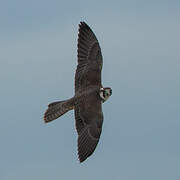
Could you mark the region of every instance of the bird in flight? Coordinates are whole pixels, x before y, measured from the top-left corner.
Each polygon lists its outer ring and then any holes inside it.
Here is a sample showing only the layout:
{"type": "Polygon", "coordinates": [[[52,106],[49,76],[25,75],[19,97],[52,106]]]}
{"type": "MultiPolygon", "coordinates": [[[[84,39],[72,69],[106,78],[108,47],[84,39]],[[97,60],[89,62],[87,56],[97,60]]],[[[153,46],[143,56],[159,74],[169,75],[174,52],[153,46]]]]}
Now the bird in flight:
{"type": "Polygon", "coordinates": [[[49,104],[47,109],[44,115],[44,119],[45,123],[50,122],[58,118],[70,110],[74,109],[75,119],[75,123],[78,136],[78,143],[77,141],[78,149],[78,157],[80,162],[85,161],[94,151],[99,141],[102,129],[103,119],[102,104],[111,96],[112,92],[111,87],[103,87],[101,83],[101,73],[103,61],[101,50],[100,46],[97,39],[95,35],[89,26],[84,22],[80,22],[79,26],[78,41],[78,47],[77,54],[78,64],[76,69],[75,78],[75,95],[71,98],[63,101],[59,101],[55,102],[49,104]]]}

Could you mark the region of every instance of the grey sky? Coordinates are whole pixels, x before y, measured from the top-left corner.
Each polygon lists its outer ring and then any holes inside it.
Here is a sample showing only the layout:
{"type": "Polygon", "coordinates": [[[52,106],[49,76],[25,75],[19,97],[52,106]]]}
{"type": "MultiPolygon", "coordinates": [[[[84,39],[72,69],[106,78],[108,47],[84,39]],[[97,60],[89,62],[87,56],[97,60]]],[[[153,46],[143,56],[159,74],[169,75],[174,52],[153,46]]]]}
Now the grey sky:
{"type": "Polygon", "coordinates": [[[0,93],[1,120],[0,133],[0,180],[30,180],[35,179],[39,180],[78,179],[102,179],[107,180],[111,179],[136,180],[159,180],[180,179],[180,117],[180,21],[180,2],[176,0],[128,1],[72,1],[26,1],[22,0],[8,1],[0,1],[0,50],[0,80],[1,84],[0,93]],[[85,162],[80,165],[77,159],[76,142],[77,137],[74,125],[74,115],[72,111],[52,123],[45,125],[42,118],[48,103],[58,100],[63,100],[73,95],[74,76],[76,64],[78,22],[82,20],[86,21],[95,32],[100,43],[104,59],[103,72],[103,86],[111,86],[113,90],[113,96],[103,105],[104,119],[103,130],[100,142],[94,154],[85,162]]]}

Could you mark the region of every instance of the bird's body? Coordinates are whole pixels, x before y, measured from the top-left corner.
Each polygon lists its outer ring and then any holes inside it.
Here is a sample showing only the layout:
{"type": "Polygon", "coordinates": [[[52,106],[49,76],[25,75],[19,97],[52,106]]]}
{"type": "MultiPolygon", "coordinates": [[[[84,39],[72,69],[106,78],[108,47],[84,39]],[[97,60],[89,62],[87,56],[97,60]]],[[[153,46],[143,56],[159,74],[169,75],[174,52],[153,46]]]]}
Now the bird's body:
{"type": "Polygon", "coordinates": [[[76,128],[78,135],[78,153],[80,162],[82,162],[93,153],[98,143],[101,133],[103,121],[102,103],[105,102],[112,93],[111,88],[103,88],[101,82],[102,59],[101,50],[97,39],[95,35],[87,24],[82,21],[79,26],[78,43],[78,63],[75,76],[75,93],[74,97],[64,101],[59,101],[49,104],[46,113],[45,111],[44,119],[46,123],[56,119],[68,111],[74,109],[75,118],[76,122],[76,128]]]}

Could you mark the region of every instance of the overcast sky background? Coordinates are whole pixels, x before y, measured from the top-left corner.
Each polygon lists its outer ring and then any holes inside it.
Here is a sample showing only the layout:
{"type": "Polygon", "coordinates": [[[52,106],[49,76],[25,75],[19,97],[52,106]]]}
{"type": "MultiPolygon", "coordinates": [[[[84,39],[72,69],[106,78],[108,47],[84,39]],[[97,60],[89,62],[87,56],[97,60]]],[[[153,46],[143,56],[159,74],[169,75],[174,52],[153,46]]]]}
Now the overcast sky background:
{"type": "Polygon", "coordinates": [[[151,0],[101,1],[93,0],[89,1],[29,0],[0,0],[0,109],[1,118],[0,133],[0,180],[62,180],[76,179],[81,180],[100,179],[107,180],[111,179],[124,180],[176,180],[180,179],[180,0],[151,0]],[[87,22],[94,31],[100,43],[104,59],[103,72],[103,85],[112,87],[114,95],[103,105],[104,119],[102,136],[95,152],[89,159],[82,164],[78,163],[76,142],[77,137],[74,125],[74,115],[72,111],[50,124],[44,124],[43,115],[48,103],[58,100],[62,100],[73,96],[74,90],[74,75],[76,67],[78,23],[83,20],[87,22]]]}

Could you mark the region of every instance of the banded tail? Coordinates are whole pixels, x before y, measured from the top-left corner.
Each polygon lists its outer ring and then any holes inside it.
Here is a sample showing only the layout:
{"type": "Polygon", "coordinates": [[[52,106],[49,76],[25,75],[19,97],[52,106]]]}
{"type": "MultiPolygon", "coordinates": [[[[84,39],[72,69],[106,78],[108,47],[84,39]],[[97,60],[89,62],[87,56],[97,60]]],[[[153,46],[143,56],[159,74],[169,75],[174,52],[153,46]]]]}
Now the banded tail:
{"type": "Polygon", "coordinates": [[[72,110],[74,107],[74,98],[71,99],[70,99],[63,101],[59,101],[51,103],[48,105],[48,109],[46,111],[44,115],[44,119],[45,123],[51,122],[52,121],[58,118],[70,110],[72,110]]]}

